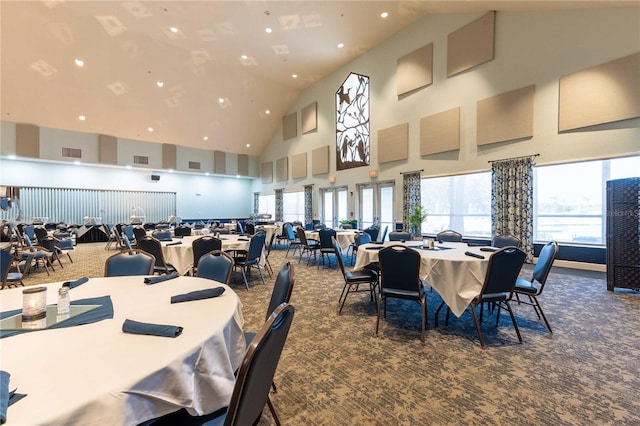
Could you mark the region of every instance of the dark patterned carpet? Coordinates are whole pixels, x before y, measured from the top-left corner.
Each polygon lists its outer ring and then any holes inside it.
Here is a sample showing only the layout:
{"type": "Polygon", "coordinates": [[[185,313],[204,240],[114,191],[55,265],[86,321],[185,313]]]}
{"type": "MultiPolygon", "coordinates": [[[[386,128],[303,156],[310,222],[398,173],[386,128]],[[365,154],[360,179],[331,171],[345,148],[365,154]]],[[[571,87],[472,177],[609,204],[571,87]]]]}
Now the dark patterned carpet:
{"type": "MultiPolygon", "coordinates": [[[[299,265],[295,258],[295,285],[291,301],[296,308],[296,315],[276,376],[278,391],[272,399],[282,422],[287,425],[552,425],[640,425],[640,294],[629,290],[606,291],[605,274],[558,268],[553,268],[541,301],[554,332],[551,336],[530,306],[514,306],[524,343],[519,344],[508,315],[502,314],[498,328],[493,315],[486,315],[483,328],[487,349],[480,347],[471,316],[453,317],[445,328],[442,313],[438,329],[434,327],[434,313],[441,300],[435,291],[428,294],[428,329],[424,345],[420,340],[420,310],[415,302],[389,301],[387,320],[382,319],[380,337],[375,337],[375,309],[367,293],[351,294],[341,315],[337,315],[337,301],[343,285],[342,275],[334,268],[299,265]]],[[[64,270],[59,267],[48,278],[44,271],[38,271],[25,281],[29,284],[103,275],[104,258],[116,251],[104,251],[104,242],[77,245],[73,265],[63,258],[64,270]]],[[[271,278],[264,286],[256,273],[252,274],[250,291],[245,291],[240,273],[234,275],[232,285],[243,300],[246,330],[257,330],[263,322],[273,283],[271,278]]],[[[276,270],[285,263],[284,251],[273,250],[269,259],[276,270]]],[[[266,409],[260,425],[274,424],[266,409]]],[[[530,277],[530,266],[525,266],[523,276],[530,277]]]]}

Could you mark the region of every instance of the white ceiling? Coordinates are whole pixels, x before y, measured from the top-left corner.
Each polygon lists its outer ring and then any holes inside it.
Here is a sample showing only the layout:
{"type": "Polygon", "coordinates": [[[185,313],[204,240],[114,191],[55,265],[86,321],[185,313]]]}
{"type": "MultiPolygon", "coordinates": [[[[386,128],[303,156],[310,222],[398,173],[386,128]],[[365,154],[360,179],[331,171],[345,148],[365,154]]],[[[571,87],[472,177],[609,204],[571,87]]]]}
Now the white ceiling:
{"type": "Polygon", "coordinates": [[[1,27],[0,111],[2,120],[163,143],[170,143],[195,148],[259,155],[278,128],[300,91],[429,13],[479,12],[493,10],[515,11],[638,5],[637,1],[217,1],[4,1],[0,3],[1,27]],[[74,64],[77,57],[85,61],[83,68],[74,64]],[[388,19],[379,18],[382,11],[390,13],[388,19]],[[265,32],[266,26],[274,29],[270,35],[265,32]],[[161,88],[155,83],[159,80],[165,83],[161,88]]]}

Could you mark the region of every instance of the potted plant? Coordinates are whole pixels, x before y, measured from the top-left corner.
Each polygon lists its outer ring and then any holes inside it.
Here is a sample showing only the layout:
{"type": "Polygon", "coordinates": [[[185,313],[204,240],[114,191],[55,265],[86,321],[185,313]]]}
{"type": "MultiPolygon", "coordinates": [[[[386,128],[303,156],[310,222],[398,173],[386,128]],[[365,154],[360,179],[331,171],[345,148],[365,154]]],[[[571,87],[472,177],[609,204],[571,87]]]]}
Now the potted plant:
{"type": "Polygon", "coordinates": [[[352,229],[357,229],[357,219],[344,219],[346,220],[341,220],[339,221],[340,225],[350,225],[352,229]]]}
{"type": "Polygon", "coordinates": [[[410,230],[409,228],[409,232],[416,238],[421,239],[421,232],[422,224],[427,218],[428,214],[425,208],[419,205],[414,207],[413,212],[409,215],[408,219],[410,230]]]}

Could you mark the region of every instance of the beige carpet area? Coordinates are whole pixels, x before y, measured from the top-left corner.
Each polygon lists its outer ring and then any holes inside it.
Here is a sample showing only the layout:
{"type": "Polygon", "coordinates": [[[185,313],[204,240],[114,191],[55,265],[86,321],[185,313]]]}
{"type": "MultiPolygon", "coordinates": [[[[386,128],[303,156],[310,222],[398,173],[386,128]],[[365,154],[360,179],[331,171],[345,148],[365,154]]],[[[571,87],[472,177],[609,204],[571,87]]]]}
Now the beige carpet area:
{"type": "MultiPolygon", "coordinates": [[[[298,263],[295,257],[295,285],[291,301],[296,308],[296,315],[276,376],[278,392],[271,397],[283,423],[291,425],[640,425],[640,294],[630,290],[607,291],[605,274],[558,268],[552,270],[541,301],[554,332],[551,336],[530,306],[514,307],[524,342],[519,344],[508,316],[502,314],[498,328],[493,315],[485,316],[483,329],[488,347],[484,350],[480,347],[471,315],[452,317],[449,326],[434,328],[434,313],[441,301],[436,291],[428,294],[428,329],[424,345],[419,339],[420,319],[419,306],[413,302],[390,301],[387,320],[381,320],[381,336],[375,337],[375,309],[366,292],[350,296],[341,315],[337,315],[337,302],[344,282],[334,260],[332,268],[298,263]]],[[[26,279],[26,285],[103,275],[104,259],[116,251],[104,249],[104,243],[78,244],[72,255],[74,264],[63,258],[64,269],[57,265],[49,277],[41,268],[26,279]]],[[[251,291],[245,291],[241,275],[236,273],[231,284],[243,301],[246,330],[257,330],[263,322],[274,279],[262,284],[257,273],[251,275],[251,291]]],[[[277,271],[287,260],[283,250],[272,250],[269,261],[277,271]]],[[[274,424],[266,409],[260,425],[274,424]]],[[[523,271],[523,276],[531,276],[528,264],[523,271]]]]}

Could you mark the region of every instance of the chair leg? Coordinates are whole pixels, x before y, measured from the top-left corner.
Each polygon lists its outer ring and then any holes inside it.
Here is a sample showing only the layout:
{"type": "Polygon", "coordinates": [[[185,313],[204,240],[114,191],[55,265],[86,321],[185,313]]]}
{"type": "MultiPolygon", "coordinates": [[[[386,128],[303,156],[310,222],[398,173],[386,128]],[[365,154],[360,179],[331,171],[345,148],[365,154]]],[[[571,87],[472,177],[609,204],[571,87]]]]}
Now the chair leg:
{"type": "Polygon", "coordinates": [[[338,314],[340,314],[343,308],[344,304],[346,300],[346,296],[347,296],[349,291],[348,288],[350,288],[350,284],[345,281],[345,284],[341,293],[338,303],[338,314]]]}
{"type": "Polygon", "coordinates": [[[421,301],[422,319],[421,340],[424,344],[425,340],[425,335],[427,311],[427,307],[424,297],[421,301]]]}
{"type": "Polygon", "coordinates": [[[520,343],[522,343],[522,339],[516,320],[508,300],[504,301],[505,306],[509,313],[515,329],[518,338],[520,343]]]}
{"type": "Polygon", "coordinates": [[[532,298],[535,303],[534,308],[534,310],[536,306],[539,311],[541,316],[545,323],[550,333],[553,333],[549,323],[542,309],[542,308],[537,299],[537,297],[533,296],[532,297],[532,298]]]}
{"type": "Polygon", "coordinates": [[[249,290],[249,287],[244,267],[241,267],[241,270],[243,277],[246,289],[249,290]]]}
{"type": "MultiPolygon", "coordinates": [[[[378,336],[379,329],[380,311],[380,305],[382,302],[382,295],[378,300],[377,308],[376,323],[376,336],[378,336]]],[[[386,312],[386,298],[384,302],[385,304],[385,314],[386,312]]]]}
{"type": "Polygon", "coordinates": [[[267,404],[275,422],[277,426],[281,426],[281,424],[277,415],[275,411],[275,409],[270,399],[270,397],[268,397],[267,400],[267,404]]]}
{"type": "Polygon", "coordinates": [[[470,310],[473,317],[477,332],[480,342],[482,348],[484,348],[485,347],[483,338],[478,317],[475,311],[476,309],[476,305],[470,305],[470,310]]]}

